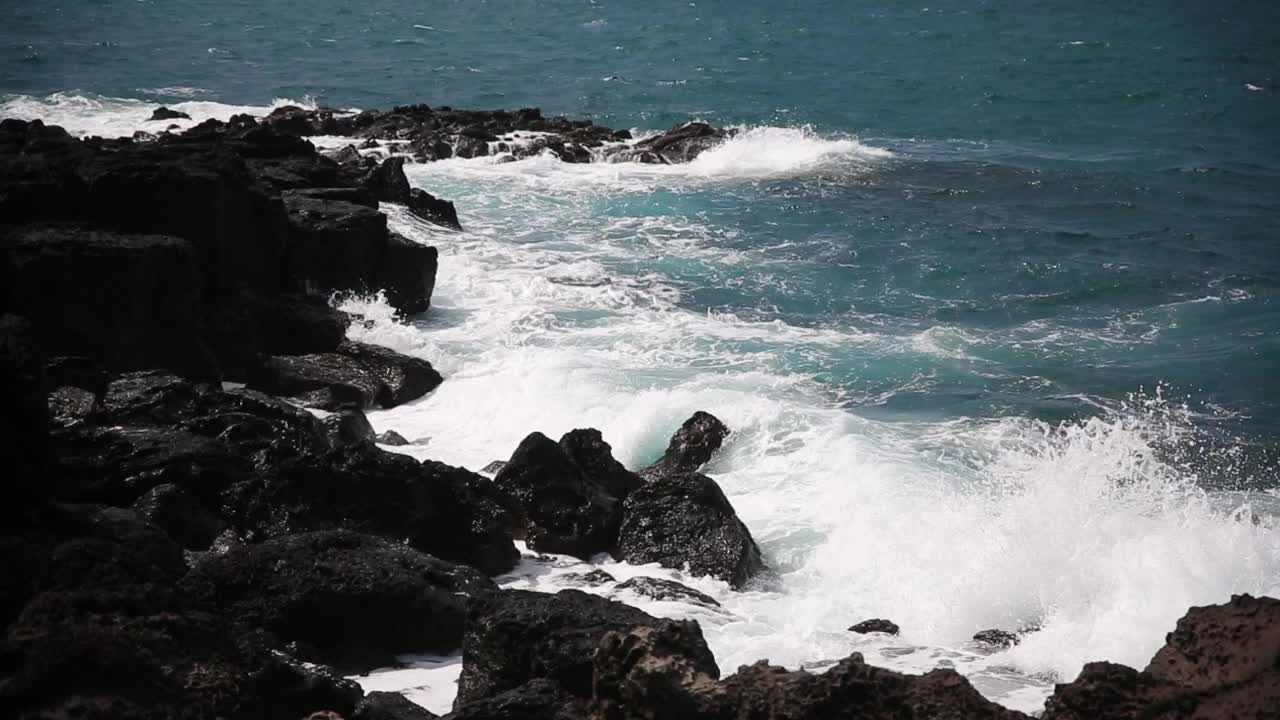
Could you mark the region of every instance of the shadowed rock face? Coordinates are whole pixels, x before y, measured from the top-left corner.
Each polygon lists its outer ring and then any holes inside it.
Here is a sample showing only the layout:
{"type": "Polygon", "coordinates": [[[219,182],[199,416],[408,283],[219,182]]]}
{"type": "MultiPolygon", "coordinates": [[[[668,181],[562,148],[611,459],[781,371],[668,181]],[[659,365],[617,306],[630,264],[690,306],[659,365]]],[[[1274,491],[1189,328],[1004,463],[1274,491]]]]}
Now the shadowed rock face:
{"type": "Polygon", "coordinates": [[[380,347],[347,341],[337,347],[335,352],[298,355],[261,356],[247,369],[247,384],[250,388],[273,394],[296,397],[306,405],[332,411],[347,408],[368,409],[377,406],[391,408],[419,398],[433,390],[442,382],[442,378],[427,361],[402,355],[380,347]]]}
{"type": "Polygon", "coordinates": [[[642,478],[650,479],[672,474],[695,472],[709,461],[730,433],[729,429],[717,418],[709,413],[698,411],[681,425],[672,437],[662,459],[641,471],[642,478]]]}
{"type": "Polygon", "coordinates": [[[425,651],[447,653],[460,648],[467,600],[472,595],[497,589],[490,580],[475,570],[439,560],[427,554],[377,538],[338,530],[287,536],[203,559],[182,581],[181,587],[193,597],[220,608],[248,623],[272,631],[283,640],[314,649],[315,658],[346,671],[362,671],[394,664],[396,654],[425,651]]]}
{"type": "Polygon", "coordinates": [[[705,475],[690,473],[663,476],[649,482],[629,495],[625,502],[618,542],[618,559],[635,564],[656,562],[666,567],[680,569],[686,566],[694,575],[710,575],[726,581],[737,588],[764,568],[761,554],[754,540],[715,481],[705,475]]]}

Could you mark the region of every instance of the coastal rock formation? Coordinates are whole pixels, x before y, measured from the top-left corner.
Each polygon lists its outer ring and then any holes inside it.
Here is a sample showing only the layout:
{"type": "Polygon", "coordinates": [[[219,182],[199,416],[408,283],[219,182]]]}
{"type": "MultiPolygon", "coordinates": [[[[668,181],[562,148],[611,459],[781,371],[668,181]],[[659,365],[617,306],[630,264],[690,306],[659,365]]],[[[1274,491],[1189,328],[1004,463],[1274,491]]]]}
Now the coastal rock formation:
{"type": "Polygon", "coordinates": [[[618,584],[614,590],[619,591],[628,591],[654,600],[682,602],[710,607],[719,607],[720,603],[710,596],[674,581],[658,578],[641,576],[635,577],[618,584]]]}
{"type": "Polygon", "coordinates": [[[335,410],[348,407],[366,409],[376,406],[391,408],[419,398],[433,390],[442,382],[441,376],[424,360],[404,356],[384,348],[346,341],[333,352],[283,356],[260,356],[247,370],[246,379],[248,387],[272,394],[295,397],[307,405],[327,410],[335,410]]]}
{"type": "Polygon", "coordinates": [[[600,431],[588,428],[573,430],[563,435],[559,441],[560,446],[589,479],[599,485],[608,493],[619,500],[624,500],[628,494],[642,484],[640,477],[628,470],[612,456],[612,447],[604,440],[600,431]]]}
{"type": "Polygon", "coordinates": [[[860,634],[879,633],[891,635],[895,635],[899,634],[900,629],[898,625],[887,619],[876,618],[860,622],[848,628],[849,631],[860,634]]]}
{"type": "Polygon", "coordinates": [[[1139,718],[1158,718],[1162,720],[1227,717],[1252,720],[1274,717],[1275,709],[1280,706],[1280,600],[1239,595],[1223,605],[1194,607],[1183,617],[1144,671],[1106,662],[1088,663],[1074,682],[1058,685],[1046,704],[1043,720],[1135,720],[1139,718]]]}
{"type": "Polygon", "coordinates": [[[191,119],[187,113],[170,109],[166,107],[162,106],[153,111],[148,121],[160,121],[178,119],[191,119]]]}
{"type": "Polygon", "coordinates": [[[609,632],[629,629],[637,625],[654,625],[658,620],[636,608],[576,590],[566,590],[552,594],[512,590],[474,599],[469,607],[463,642],[463,664],[455,710],[475,701],[496,696],[538,679],[550,681],[558,693],[586,700],[592,697],[593,679],[592,656],[603,637],[609,632]]]}
{"type": "Polygon", "coordinates": [[[761,553],[749,531],[739,518],[717,483],[709,477],[696,473],[662,475],[629,494],[624,504],[618,539],[618,559],[635,564],[656,562],[666,567],[683,568],[696,575],[710,575],[726,581],[737,589],[764,567],[761,553]]]}
{"type": "Polygon", "coordinates": [[[641,470],[641,476],[647,480],[671,474],[696,472],[711,459],[715,452],[719,450],[730,431],[719,419],[709,413],[698,411],[681,425],[673,435],[663,456],[658,462],[641,470]]]}
{"type": "Polygon", "coordinates": [[[611,551],[615,544],[619,526],[621,509],[619,501],[586,473],[561,446],[536,431],[524,439],[494,479],[494,484],[510,496],[517,523],[517,531],[523,534],[530,548],[542,552],[564,553],[587,559],[598,553],[611,551]]]}
{"type": "Polygon", "coordinates": [[[180,587],[193,598],[219,608],[249,624],[266,629],[283,640],[313,650],[314,656],[305,659],[320,661],[349,673],[395,664],[395,655],[413,652],[452,652],[460,646],[468,596],[497,589],[489,579],[471,568],[455,565],[387,540],[341,531],[291,535],[204,558],[181,582],[180,587]]]}

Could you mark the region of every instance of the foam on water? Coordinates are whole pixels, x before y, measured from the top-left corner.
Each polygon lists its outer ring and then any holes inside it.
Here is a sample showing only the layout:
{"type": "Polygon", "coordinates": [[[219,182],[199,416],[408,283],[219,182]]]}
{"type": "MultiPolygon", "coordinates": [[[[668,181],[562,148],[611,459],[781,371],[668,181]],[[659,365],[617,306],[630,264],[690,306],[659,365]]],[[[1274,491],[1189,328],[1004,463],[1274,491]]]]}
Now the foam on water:
{"type": "MultiPolygon", "coordinates": [[[[235,114],[265,115],[280,106],[316,107],[311,100],[276,99],[268,106],[233,105],[201,100],[184,100],[173,103],[62,92],[43,97],[24,95],[8,95],[0,99],[0,116],[30,120],[38,118],[51,125],[59,125],[76,136],[128,137],[136,131],[160,132],[175,124],[184,130],[207,119],[227,120],[235,114]],[[192,118],[149,122],[152,111],[161,105],[189,114],[192,118]]],[[[192,88],[162,88],[168,95],[194,97],[197,93],[192,88]]]]}
{"type": "MultiPolygon", "coordinates": [[[[880,423],[842,410],[820,383],[790,369],[786,358],[797,352],[935,353],[961,358],[975,339],[924,332],[905,337],[747,321],[730,315],[681,309],[678,291],[661,272],[630,276],[621,268],[656,251],[719,264],[733,255],[704,241],[718,232],[675,214],[621,219],[598,213],[591,200],[604,194],[696,191],[706,184],[757,176],[760,167],[795,173],[797,165],[762,162],[734,169],[734,149],[705,167],[573,166],[540,157],[516,163],[451,161],[410,168],[414,183],[459,201],[466,233],[445,232],[413,221],[396,208],[387,208],[398,231],[441,249],[441,270],[431,313],[415,326],[396,325],[380,300],[350,300],[344,306],[369,320],[352,328],[353,336],[431,359],[449,379],[424,401],[370,415],[373,425],[426,441],[397,450],[475,468],[504,457],[532,430],[556,436],[574,427],[598,427],[627,466],[640,466],[658,457],[670,433],[695,409],[711,410],[735,429],[730,443],[710,468],[758,539],[778,575],[745,592],[732,592],[721,582],[654,567],[634,568],[600,557],[598,565],[619,578],[645,574],[675,578],[718,598],[725,612],[625,597],[656,615],[697,618],[724,671],[758,659],[819,669],[857,650],[874,663],[910,672],[955,666],[991,697],[1022,710],[1038,710],[1055,680],[1069,680],[1087,660],[1107,659],[1142,667],[1189,605],[1223,602],[1232,592],[1280,593],[1280,531],[1276,497],[1259,494],[1210,494],[1171,448],[1193,448],[1197,438],[1188,412],[1156,396],[1139,397],[1079,422],[1056,425],[1018,418],[880,423]],[[968,639],[979,629],[1042,626],[1017,648],[992,654],[968,639]],[[904,628],[898,638],[852,635],[845,628],[868,617],[890,617],[904,628]]],[[[558,578],[583,566],[570,558],[546,568],[524,566],[503,583],[551,592],[574,584],[558,578]]]]}

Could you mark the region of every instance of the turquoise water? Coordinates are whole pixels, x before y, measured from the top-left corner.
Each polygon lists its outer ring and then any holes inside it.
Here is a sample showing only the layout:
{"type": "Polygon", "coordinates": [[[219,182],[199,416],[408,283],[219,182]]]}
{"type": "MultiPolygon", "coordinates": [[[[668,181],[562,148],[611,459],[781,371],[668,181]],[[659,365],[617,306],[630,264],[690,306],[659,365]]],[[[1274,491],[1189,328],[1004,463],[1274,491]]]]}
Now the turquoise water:
{"type": "Polygon", "coordinates": [[[48,118],[80,133],[132,133],[161,102],[203,117],[263,111],[284,99],[350,108],[413,102],[483,108],[530,106],[648,132],[694,117],[741,128],[737,139],[686,167],[572,166],[542,157],[508,164],[455,160],[409,168],[413,183],[457,202],[465,233],[442,232],[390,211],[399,231],[442,250],[434,309],[407,328],[388,321],[385,303],[353,303],[373,320],[353,333],[431,359],[449,379],[427,400],[371,417],[376,427],[428,440],[407,451],[476,468],[508,453],[526,432],[598,426],[627,464],[652,461],[673,428],[695,408],[716,412],[737,432],[711,469],[763,546],[778,577],[747,594],[685,577],[722,601],[733,617],[699,617],[723,668],[763,657],[794,666],[825,662],[860,649],[874,662],[914,671],[953,664],[993,698],[1029,710],[1089,658],[1143,665],[1188,604],[1223,601],[1230,592],[1280,592],[1276,450],[1280,431],[1280,7],[1273,3],[1103,2],[732,3],[484,2],[184,2],[82,2],[12,6],[0,31],[0,114],[48,118]],[[1046,628],[1015,649],[987,657],[964,643],[974,630],[1034,623],[1046,628]],[[891,617],[906,629],[900,641],[848,637],[845,626],[870,616],[891,617]]]}

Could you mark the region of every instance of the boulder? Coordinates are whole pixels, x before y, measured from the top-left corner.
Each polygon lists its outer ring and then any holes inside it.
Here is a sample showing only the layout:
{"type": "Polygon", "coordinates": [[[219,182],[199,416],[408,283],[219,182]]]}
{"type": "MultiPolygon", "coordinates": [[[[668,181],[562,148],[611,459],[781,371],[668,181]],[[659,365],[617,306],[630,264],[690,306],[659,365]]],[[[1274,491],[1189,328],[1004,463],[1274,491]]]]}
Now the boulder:
{"type": "Polygon", "coordinates": [[[695,472],[705,465],[722,445],[724,440],[730,433],[729,429],[717,418],[709,413],[698,411],[681,425],[672,437],[662,458],[656,463],[642,470],[641,474],[646,480],[668,474],[695,472]]]}
{"type": "Polygon", "coordinates": [[[489,481],[465,470],[430,461],[421,463],[411,457],[384,451],[369,443],[342,447],[323,454],[306,454],[284,459],[267,475],[237,484],[224,494],[224,504],[238,529],[246,536],[263,539],[311,531],[342,529],[407,541],[410,546],[447,561],[469,565],[493,576],[514,568],[519,556],[511,538],[512,521],[489,481]]]}
{"type": "Polygon", "coordinates": [[[0,273],[19,308],[31,319],[40,343],[49,354],[89,356],[114,373],[161,367],[192,378],[214,380],[220,378],[217,364],[202,335],[201,279],[191,245],[180,238],[156,235],[131,235],[67,227],[29,226],[11,231],[3,242],[4,258],[0,273]]]}
{"type": "Polygon", "coordinates": [[[127,585],[119,588],[46,592],[33,600],[0,643],[0,655],[5,658],[7,680],[0,685],[0,713],[7,717],[151,718],[178,717],[205,720],[220,718],[298,718],[323,709],[349,716],[361,694],[358,686],[320,667],[306,666],[275,650],[268,638],[230,618],[193,605],[163,585],[127,585]]]}
{"type": "Polygon", "coordinates": [[[602,639],[594,656],[593,718],[600,720],[623,720],[633,718],[656,720],[660,717],[683,718],[715,717],[701,712],[708,703],[703,697],[715,693],[720,672],[696,622],[663,620],[653,624],[609,632],[602,639]]]}
{"type": "Polygon", "coordinates": [[[371,283],[384,254],[388,235],[386,216],[373,207],[344,200],[324,198],[297,191],[286,191],[282,197],[288,220],[288,243],[284,259],[284,271],[300,292],[326,292],[338,290],[365,292],[376,290],[371,283]]]}
{"type": "Polygon", "coordinates": [[[184,112],[174,110],[161,106],[153,111],[152,115],[150,116],[149,121],[161,121],[179,119],[191,119],[190,115],[184,112]]]}
{"type": "Polygon", "coordinates": [[[733,135],[731,131],[715,128],[703,122],[691,122],[680,125],[676,125],[664,133],[641,141],[628,149],[632,153],[651,153],[659,157],[666,163],[683,163],[690,162],[702,153],[722,143],[733,135]]]}
{"type": "Polygon", "coordinates": [[[141,518],[161,529],[184,548],[197,551],[206,550],[226,528],[226,523],[214,512],[207,508],[179,486],[171,484],[154,486],[135,501],[133,508],[141,518]]]}
{"type": "Polygon", "coordinates": [[[524,439],[494,479],[494,484],[513,499],[518,533],[522,530],[530,548],[537,551],[568,554],[588,560],[597,553],[610,552],[616,543],[621,508],[618,500],[587,476],[562,447],[536,431],[524,439]]]}
{"type": "Polygon", "coordinates": [[[53,423],[62,426],[68,426],[83,422],[87,418],[91,416],[97,407],[97,397],[91,392],[78,387],[68,386],[59,386],[50,392],[47,399],[50,419],[53,423]]]}
{"type": "Polygon", "coordinates": [[[358,410],[346,409],[334,413],[323,419],[322,423],[326,430],[331,444],[335,447],[375,441],[375,434],[373,429],[364,413],[358,410]]]}
{"type": "Polygon", "coordinates": [[[392,430],[388,430],[375,436],[375,441],[379,444],[391,446],[405,446],[411,443],[398,433],[392,430]]]}
{"type": "Polygon", "coordinates": [[[862,634],[878,633],[890,635],[898,635],[900,629],[898,625],[887,619],[876,618],[863,621],[851,626],[848,630],[855,633],[862,634]]]}
{"type": "Polygon", "coordinates": [[[250,388],[278,395],[301,397],[306,404],[328,410],[350,407],[365,409],[375,405],[390,408],[421,397],[437,387],[442,379],[427,361],[402,355],[389,349],[348,341],[339,346],[336,352],[289,356],[268,356],[259,358],[247,371],[247,383],[250,388]]]}
{"type": "Polygon", "coordinates": [[[1007,648],[1017,645],[1020,641],[1019,636],[1014,633],[998,629],[987,629],[974,634],[973,639],[974,641],[992,648],[1007,648]]]}
{"type": "Polygon", "coordinates": [[[458,707],[445,716],[449,720],[578,720],[589,717],[588,701],[566,693],[553,681],[537,679],[493,696],[480,698],[458,707]]]}
{"type": "Polygon", "coordinates": [[[568,573],[560,575],[558,579],[562,582],[574,585],[583,586],[599,586],[608,583],[616,582],[616,579],[605,570],[595,569],[584,573],[568,573]]]}
{"type": "Polygon", "coordinates": [[[604,440],[600,431],[593,429],[575,429],[562,436],[558,443],[572,461],[579,466],[589,479],[599,485],[608,493],[619,500],[624,500],[629,493],[644,483],[638,475],[629,471],[613,457],[611,446],[604,440]]]}
{"type": "Polygon", "coordinates": [[[1163,720],[1229,717],[1241,720],[1258,720],[1274,717],[1275,708],[1280,706],[1280,600],[1240,595],[1221,605],[1190,608],[1144,671],[1106,662],[1088,663],[1072,683],[1059,684],[1045,705],[1044,720],[1136,720],[1140,718],[1159,718],[1163,720]]]}
{"type": "Polygon", "coordinates": [[[363,671],[395,664],[395,655],[413,652],[453,652],[461,645],[467,598],[471,595],[496,589],[492,582],[475,570],[445,562],[411,548],[382,539],[341,531],[289,535],[204,558],[181,582],[182,589],[200,601],[225,610],[242,621],[269,630],[283,640],[315,649],[319,660],[345,671],[363,671]]]}
{"type": "Polygon", "coordinates": [[[720,604],[713,597],[674,581],[658,578],[641,576],[632,578],[617,585],[616,591],[628,591],[655,600],[680,602],[718,608],[720,604]]]}
{"type": "Polygon", "coordinates": [[[382,260],[375,272],[372,286],[385,292],[388,302],[402,313],[408,315],[425,312],[430,306],[430,299],[434,289],[438,265],[438,252],[436,248],[412,241],[397,233],[390,233],[382,260]]]}
{"type": "Polygon", "coordinates": [[[623,504],[622,522],[618,538],[618,559],[635,564],[656,562],[663,566],[678,569],[686,568],[695,575],[709,575],[727,581],[735,588],[741,588],[746,581],[764,568],[760,551],[750,534],[715,481],[705,475],[689,473],[660,476],[631,493],[623,504]]]}
{"type": "Polygon", "coordinates": [[[473,599],[468,611],[463,642],[463,663],[455,711],[482,699],[495,697],[537,679],[550,681],[563,694],[584,699],[591,698],[593,681],[592,655],[607,632],[628,631],[638,625],[654,625],[659,621],[638,609],[576,590],[566,590],[553,594],[511,590],[473,599]]]}

